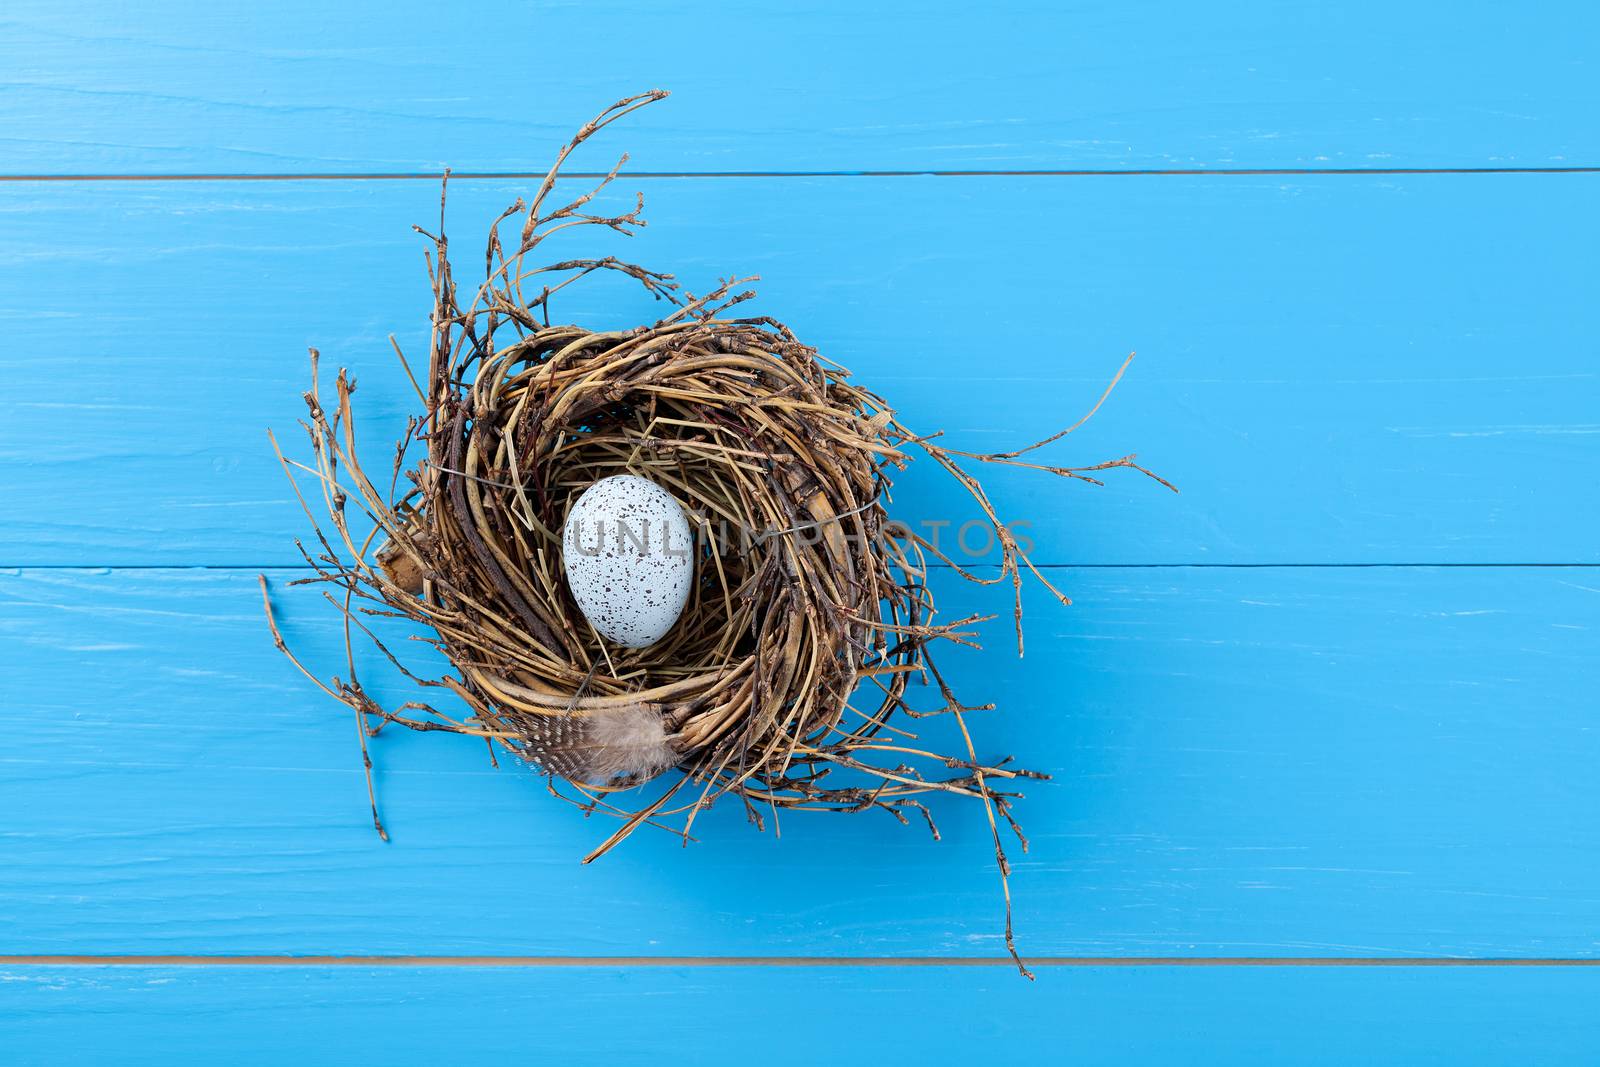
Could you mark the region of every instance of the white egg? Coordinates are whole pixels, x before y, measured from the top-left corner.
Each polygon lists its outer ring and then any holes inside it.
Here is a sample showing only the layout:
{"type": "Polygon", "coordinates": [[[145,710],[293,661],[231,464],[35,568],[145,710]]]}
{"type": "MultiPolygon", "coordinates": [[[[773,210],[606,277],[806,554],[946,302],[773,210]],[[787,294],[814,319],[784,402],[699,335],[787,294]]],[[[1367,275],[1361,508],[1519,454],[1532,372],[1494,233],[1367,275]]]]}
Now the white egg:
{"type": "Polygon", "coordinates": [[[683,509],[668,492],[653,482],[631,474],[604,478],[584,491],[570,509],[563,532],[563,561],[568,587],[584,616],[605,639],[629,648],[645,648],[661,639],[679,618],[689,595],[694,566],[691,531],[683,509]]]}

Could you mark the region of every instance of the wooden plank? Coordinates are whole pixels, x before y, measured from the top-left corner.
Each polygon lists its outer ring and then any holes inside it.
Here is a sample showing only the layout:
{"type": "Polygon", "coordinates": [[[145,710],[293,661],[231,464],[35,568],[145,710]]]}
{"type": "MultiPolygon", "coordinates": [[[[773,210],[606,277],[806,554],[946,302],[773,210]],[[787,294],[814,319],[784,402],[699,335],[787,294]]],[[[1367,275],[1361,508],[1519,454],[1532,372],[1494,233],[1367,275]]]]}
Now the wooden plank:
{"type": "Polygon", "coordinates": [[[632,126],[625,139],[640,169],[662,171],[794,171],[1329,167],[1349,168],[1600,165],[1600,91],[1588,65],[1600,18],[1592,4],[1460,5],[1442,19],[1435,4],[1360,2],[1310,6],[1252,0],[1221,5],[1103,0],[1005,5],[980,17],[952,0],[863,4],[808,0],[763,10],[727,3],[699,4],[692,18],[673,6],[620,0],[554,5],[453,4],[448,17],[421,0],[354,5],[288,0],[255,10],[201,9],[180,0],[159,0],[130,7],[12,0],[0,36],[0,90],[7,102],[0,124],[5,173],[343,173],[541,169],[554,145],[603,105],[655,85],[676,91],[674,103],[632,126]]]}
{"type": "MultiPolygon", "coordinates": [[[[1029,597],[1029,657],[1013,657],[1004,621],[985,628],[986,652],[951,652],[947,672],[964,696],[1002,706],[972,722],[984,758],[1013,754],[1056,777],[1028,788],[1019,812],[1033,843],[1012,880],[1022,947],[1035,955],[1596,957],[1600,735],[1593,727],[1600,583],[1593,568],[1058,569],[1076,604],[1066,609],[1029,597]]],[[[306,684],[268,643],[253,573],[191,569],[98,572],[44,569],[0,576],[0,641],[10,650],[0,681],[1,953],[316,953],[605,955],[1002,956],[998,887],[982,812],[956,802],[934,804],[944,841],[880,815],[784,818],[781,840],[746,827],[742,811],[726,804],[701,817],[689,849],[662,833],[640,834],[594,866],[577,861],[611,826],[581,817],[519,767],[490,768],[482,746],[463,739],[387,731],[373,744],[390,845],[372,834],[350,716],[306,684]]],[[[272,575],[288,639],[323,673],[345,671],[330,611],[272,575]]],[[[943,574],[939,593],[953,617],[997,602],[943,574]]],[[[403,694],[366,655],[357,667],[380,695],[403,694]]],[[[952,740],[930,722],[934,744],[952,740]]]]}
{"type": "MultiPolygon", "coordinates": [[[[683,180],[652,185],[645,238],[564,244],[551,255],[616,251],[677,272],[697,290],[732,272],[762,274],[760,311],[774,313],[892,399],[910,424],[980,449],[1014,448],[1066,425],[1089,407],[1129,349],[1142,353],[1117,393],[1088,427],[1043,454],[1055,462],[1091,462],[1134,452],[1183,488],[1178,498],[1134,476],[1099,489],[991,470],[993,496],[1009,518],[1030,522],[1040,561],[1081,563],[1600,562],[1600,496],[1584,490],[1600,467],[1600,373],[1595,369],[1600,310],[1589,293],[1600,176],[1430,176],[1392,179],[1080,178],[683,180]]],[[[437,189],[430,183],[295,182],[0,185],[8,255],[0,260],[1,373],[12,401],[0,430],[0,497],[24,502],[0,529],[0,564],[262,564],[298,562],[291,540],[306,529],[264,435],[273,425],[293,444],[310,343],[358,375],[365,437],[381,457],[415,401],[384,337],[392,330],[414,355],[425,349],[428,294],[415,222],[437,216],[437,189]]],[[[915,523],[950,520],[952,532],[975,513],[942,476],[912,471],[897,491],[898,515],[915,523]]],[[[599,285],[575,292],[558,313],[609,328],[655,319],[661,308],[627,290],[599,285]]],[[[462,182],[453,195],[452,232],[466,248],[526,183],[462,182]]]]}
{"type": "Polygon", "coordinates": [[[1081,968],[1044,972],[1034,987],[999,969],[905,968],[428,968],[0,967],[0,1042],[16,1062],[126,1065],[217,1060],[237,1065],[376,1061],[396,1065],[490,1061],[515,1050],[552,1062],[617,1056],[634,1062],[720,1063],[771,1046],[775,1034],[829,1063],[952,1062],[996,1056],[1080,1064],[1284,1064],[1445,1062],[1464,1065],[1586,1061],[1600,1055],[1600,1028],[1590,1007],[1600,991],[1600,971],[1545,968],[1081,968]]]}

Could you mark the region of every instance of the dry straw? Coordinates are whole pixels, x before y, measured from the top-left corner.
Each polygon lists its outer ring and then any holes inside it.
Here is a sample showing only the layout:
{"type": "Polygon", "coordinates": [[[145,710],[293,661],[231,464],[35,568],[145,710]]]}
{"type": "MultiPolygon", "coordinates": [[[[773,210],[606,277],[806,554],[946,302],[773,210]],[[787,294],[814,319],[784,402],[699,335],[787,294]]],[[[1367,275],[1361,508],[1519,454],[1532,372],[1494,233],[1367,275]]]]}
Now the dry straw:
{"type": "MultiPolygon", "coordinates": [[[[1086,467],[1049,467],[1020,457],[1076,428],[1014,453],[965,453],[905,428],[889,406],[772,319],[729,314],[753,295],[733,280],[695,298],[670,277],[609,257],[531,266],[528,257],[556,232],[589,225],[631,234],[642,225],[642,196],[626,214],[596,215],[591,206],[627,158],[583,195],[552,207],[557,177],[570,152],[612,122],[667,95],[657,90],[618,102],[586,125],[561,152],[530,201],[513,203],[489,229],[484,280],[459,289],[441,217],[428,263],[435,301],[427,376],[413,380],[422,407],[376,480],[356,456],[351,379],[341,370],[328,397],[316,383],[307,395],[311,464],[280,458],[289,474],[311,474],[326,514],[304,556],[346,623],[346,674],[325,680],[294,661],[320,688],[356,711],[371,794],[367,739],[385,724],[479,736],[547,771],[552,791],[621,822],[585,859],[594,860],[647,822],[688,838],[697,814],[723,795],[738,797],[757,826],[787,810],[884,811],[904,823],[911,812],[939,834],[924,799],[937,793],[974,798],[986,810],[1005,896],[1005,944],[1015,959],[1002,820],[1024,840],[1011,812],[1020,780],[1046,776],[978,757],[962,705],[933,661],[939,642],[970,645],[979,615],[938,622],[928,583],[930,556],[973,583],[1011,583],[1020,655],[1022,571],[1068,602],[1029,561],[966,464],[1005,464],[1095,483],[1095,472],[1138,467],[1131,456],[1086,467]],[[635,651],[607,644],[588,625],[564,585],[561,532],[569,505],[596,480],[627,472],[667,487],[700,526],[695,585],[681,620],[657,645],[635,651]],[[999,573],[966,570],[884,513],[890,478],[916,454],[944,468],[970,495],[993,530],[1001,555],[999,573]],[[577,280],[600,271],[624,274],[673,309],[653,324],[608,333],[549,323],[551,298],[577,280]],[[383,707],[357,680],[355,643],[370,641],[418,687],[455,696],[471,713],[451,715],[425,699],[383,707]],[[389,615],[423,626],[455,670],[437,679],[412,672],[372,627],[389,615]],[[906,720],[953,718],[960,750],[950,755],[924,749],[906,720]],[[931,682],[938,705],[913,710],[906,694],[910,681],[931,682]]],[[[290,654],[267,605],[277,647],[290,654]]]]}

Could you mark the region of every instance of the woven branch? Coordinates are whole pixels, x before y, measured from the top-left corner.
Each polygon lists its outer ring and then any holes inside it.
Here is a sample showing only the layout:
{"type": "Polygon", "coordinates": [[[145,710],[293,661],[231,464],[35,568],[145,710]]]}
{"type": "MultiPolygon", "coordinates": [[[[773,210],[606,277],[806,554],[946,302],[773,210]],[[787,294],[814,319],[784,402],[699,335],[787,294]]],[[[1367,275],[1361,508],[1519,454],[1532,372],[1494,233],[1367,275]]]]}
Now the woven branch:
{"type": "Polygon", "coordinates": [[[528,202],[517,200],[491,226],[484,254],[485,278],[465,295],[457,284],[444,227],[444,191],[428,264],[435,304],[427,375],[416,384],[421,410],[393,451],[392,469],[375,482],[356,454],[351,378],[340,370],[325,398],[312,350],[313,387],[306,395],[311,464],[280,457],[311,519],[317,543],[301,551],[347,624],[346,675],[324,680],[294,659],[265,604],[275,642],[317,686],[356,711],[375,827],[386,839],[372,787],[366,739],[387,723],[478,736],[548,772],[552,792],[622,822],[585,860],[594,860],[647,822],[689,838],[696,814],[724,795],[738,796],[757,825],[785,810],[918,812],[938,836],[925,796],[939,792],[978,799],[987,813],[1005,897],[1005,943],[1025,975],[1014,941],[1002,820],[1024,839],[1010,812],[1019,781],[1047,776],[978,758],[962,705],[933,661],[939,642],[971,644],[977,616],[936,624],[927,558],[948,562],[929,541],[890,521],[884,507],[893,476],[916,455],[940,465],[972,495],[1001,548],[999,574],[954,571],[979,584],[1011,583],[1018,652],[1022,652],[1022,571],[1068,602],[1029,561],[963,461],[1021,466],[1091,483],[1107,468],[1141,469],[1132,456],[1086,467],[1051,467],[1018,458],[1076,428],[1014,453],[959,452],[904,427],[889,406],[772,319],[729,314],[753,295],[733,279],[696,298],[666,275],[609,257],[530,267],[528,258],[554,232],[592,225],[630,234],[643,226],[641,197],[624,215],[597,215],[590,207],[627,158],[579,198],[549,207],[561,167],[571,151],[615,120],[666,95],[658,90],[621,101],[581,128],[528,202]],[[681,619],[661,642],[637,651],[609,645],[590,628],[564,585],[560,537],[569,506],[594,482],[622,472],[646,477],[670,491],[699,527],[695,583],[681,619]],[[600,272],[622,274],[673,308],[654,324],[610,333],[549,323],[551,297],[577,280],[600,272]],[[386,709],[358,681],[353,642],[368,641],[423,690],[444,690],[471,711],[454,718],[425,700],[386,709]],[[396,615],[430,631],[456,673],[422,678],[362,620],[396,615]],[[956,756],[925,750],[895,718],[953,717],[963,744],[956,756]],[[913,710],[906,694],[911,681],[933,682],[941,704],[913,710]],[[630,757],[637,737],[669,754],[645,766],[630,757]],[[314,515],[295,473],[312,476],[325,518],[314,515]],[[655,791],[635,789],[671,766],[655,791]]]}

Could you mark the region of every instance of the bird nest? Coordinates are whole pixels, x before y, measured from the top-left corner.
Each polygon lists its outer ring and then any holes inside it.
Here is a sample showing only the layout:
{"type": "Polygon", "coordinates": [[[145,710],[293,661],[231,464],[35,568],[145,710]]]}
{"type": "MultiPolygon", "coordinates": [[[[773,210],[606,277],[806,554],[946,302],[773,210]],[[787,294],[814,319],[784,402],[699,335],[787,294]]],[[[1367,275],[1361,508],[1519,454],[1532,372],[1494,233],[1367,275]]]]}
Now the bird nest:
{"type": "MultiPolygon", "coordinates": [[[[307,676],[358,714],[371,794],[366,738],[387,723],[483,738],[548,773],[554,792],[621,821],[586,859],[595,859],[643,824],[666,826],[687,839],[697,813],[722,796],[738,797],[757,826],[784,809],[886,812],[898,819],[923,818],[938,836],[926,798],[939,793],[974,799],[986,810],[1003,884],[1008,869],[999,825],[1006,822],[1027,848],[1011,812],[1020,780],[1046,776],[978,756],[961,703],[932,659],[940,643],[971,644],[978,615],[938,622],[928,580],[932,563],[978,584],[1010,584],[1020,655],[1022,571],[1068,602],[1029,561],[966,464],[1010,464],[1086,481],[1108,468],[1139,468],[1130,457],[1086,467],[1049,467],[1006,454],[965,453],[907,429],[891,407],[772,319],[734,313],[752,295],[733,280],[695,298],[667,276],[609,257],[532,266],[529,257],[556,231],[595,225],[628,234],[643,226],[641,197],[622,215],[596,214],[594,197],[616,177],[622,161],[583,195],[554,207],[555,182],[570,152],[611,122],[665,95],[656,91],[619,102],[585,126],[564,149],[530,200],[513,203],[489,229],[484,280],[459,289],[441,219],[429,261],[435,308],[426,377],[410,373],[421,402],[381,479],[370,477],[355,451],[351,379],[341,370],[329,398],[316,383],[306,395],[312,463],[283,460],[286,471],[312,474],[327,509],[304,556],[346,620],[347,641],[369,640],[418,687],[457,698],[381,704],[357,678],[352,650],[347,677],[307,676]],[[644,477],[671,492],[694,526],[693,575],[685,611],[664,638],[647,648],[623,648],[601,637],[578,608],[563,576],[562,529],[575,499],[595,482],[618,473],[644,477]],[[973,498],[999,545],[998,569],[964,569],[885,511],[892,476],[916,456],[942,467],[973,498]],[[599,272],[621,273],[673,308],[652,324],[610,332],[550,324],[550,300],[574,281],[599,272]],[[454,669],[438,678],[411,669],[378,631],[390,615],[422,627],[454,669]],[[924,747],[904,720],[949,716],[959,748],[942,754],[924,747]],[[935,706],[913,708],[906,688],[931,680],[935,706]]],[[[1006,888],[1006,945],[1015,956],[1006,888]]],[[[289,653],[267,603],[276,644],[289,653]]]]}

